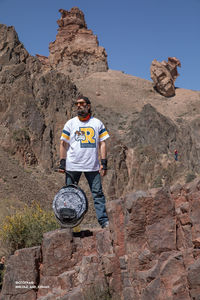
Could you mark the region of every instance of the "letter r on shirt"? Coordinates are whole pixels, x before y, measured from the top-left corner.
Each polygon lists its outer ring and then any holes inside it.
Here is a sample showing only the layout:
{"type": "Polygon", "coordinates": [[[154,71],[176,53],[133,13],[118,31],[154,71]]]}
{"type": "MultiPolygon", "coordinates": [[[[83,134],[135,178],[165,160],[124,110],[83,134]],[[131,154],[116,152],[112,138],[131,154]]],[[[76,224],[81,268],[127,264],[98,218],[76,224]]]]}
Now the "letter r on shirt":
{"type": "Polygon", "coordinates": [[[85,140],[81,140],[80,142],[81,144],[81,148],[96,148],[96,143],[95,132],[93,128],[91,127],[82,127],[81,126],[80,131],[84,132],[85,136],[85,140]]]}

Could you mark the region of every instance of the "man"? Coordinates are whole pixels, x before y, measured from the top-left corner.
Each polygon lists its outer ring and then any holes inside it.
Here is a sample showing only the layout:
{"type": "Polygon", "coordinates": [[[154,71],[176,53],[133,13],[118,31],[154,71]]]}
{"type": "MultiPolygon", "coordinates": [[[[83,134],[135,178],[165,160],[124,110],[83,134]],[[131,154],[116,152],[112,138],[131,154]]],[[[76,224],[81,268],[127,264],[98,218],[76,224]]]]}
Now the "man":
{"type": "MultiPolygon", "coordinates": [[[[62,172],[68,171],[73,176],[77,184],[83,171],[88,183],[93,197],[97,218],[99,223],[102,228],[108,227],[109,224],[105,206],[105,199],[102,188],[101,177],[106,175],[107,167],[107,158],[106,145],[105,140],[110,137],[102,122],[96,118],[92,117],[91,112],[91,102],[87,97],[81,96],[77,99],[76,105],[77,109],[77,116],[69,120],[64,126],[61,137],[60,150],[60,162],[59,171],[62,172]],[[101,164],[99,164],[98,156],[100,150],[101,164]]],[[[67,185],[72,183],[72,179],[66,175],[66,183],[67,185]]]]}
{"type": "Polygon", "coordinates": [[[175,149],[174,154],[175,161],[178,161],[178,151],[176,150],[175,149]]]}

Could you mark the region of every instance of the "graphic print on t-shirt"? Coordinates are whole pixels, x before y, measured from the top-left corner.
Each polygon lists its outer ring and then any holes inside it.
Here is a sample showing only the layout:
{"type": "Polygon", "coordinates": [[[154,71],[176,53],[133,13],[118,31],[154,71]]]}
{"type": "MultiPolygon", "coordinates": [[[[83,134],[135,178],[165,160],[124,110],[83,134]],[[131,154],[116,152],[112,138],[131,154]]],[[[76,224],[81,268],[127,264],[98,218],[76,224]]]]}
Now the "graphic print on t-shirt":
{"type": "Polygon", "coordinates": [[[92,127],[79,127],[79,131],[76,131],[75,134],[75,140],[80,142],[80,147],[83,148],[96,148],[96,144],[95,131],[92,127]]]}
{"type": "Polygon", "coordinates": [[[75,140],[78,141],[85,140],[86,139],[85,134],[85,132],[83,131],[78,131],[78,129],[75,133],[75,140]]]}

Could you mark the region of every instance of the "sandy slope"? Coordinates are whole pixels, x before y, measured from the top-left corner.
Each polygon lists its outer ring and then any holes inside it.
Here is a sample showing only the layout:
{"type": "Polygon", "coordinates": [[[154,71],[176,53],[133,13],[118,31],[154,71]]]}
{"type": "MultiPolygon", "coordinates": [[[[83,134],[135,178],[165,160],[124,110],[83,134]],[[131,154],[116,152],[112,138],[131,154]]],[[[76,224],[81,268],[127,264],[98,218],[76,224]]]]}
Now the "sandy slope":
{"type": "Polygon", "coordinates": [[[101,72],[93,74],[85,78],[75,82],[79,89],[82,93],[91,97],[92,103],[95,105],[101,105],[106,108],[110,108],[115,111],[130,115],[131,112],[140,111],[145,104],[149,103],[156,107],[159,112],[175,121],[179,118],[187,119],[191,119],[200,114],[200,92],[177,88],[175,97],[167,98],[157,93],[153,88],[153,82],[117,71],[110,70],[107,72],[101,72]]]}

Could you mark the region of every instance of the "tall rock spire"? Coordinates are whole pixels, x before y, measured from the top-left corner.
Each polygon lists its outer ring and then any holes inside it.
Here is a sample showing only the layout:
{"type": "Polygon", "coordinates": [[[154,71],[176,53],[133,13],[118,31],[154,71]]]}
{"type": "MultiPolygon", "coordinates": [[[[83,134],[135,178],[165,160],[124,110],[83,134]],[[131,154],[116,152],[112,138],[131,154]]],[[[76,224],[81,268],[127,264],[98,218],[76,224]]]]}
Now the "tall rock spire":
{"type": "MultiPolygon", "coordinates": [[[[87,29],[87,27],[83,12],[79,8],[75,7],[68,11],[61,9],[59,11],[61,14],[61,18],[57,22],[59,27],[57,36],[55,41],[49,44],[49,48],[50,54],[48,59],[48,63],[51,67],[60,71],[68,75],[72,78],[80,78],[88,75],[95,72],[104,72],[108,70],[107,58],[107,54],[104,48],[99,46],[97,37],[93,34],[92,30],[87,29]]],[[[43,57],[38,56],[41,61],[43,57]]]]}

